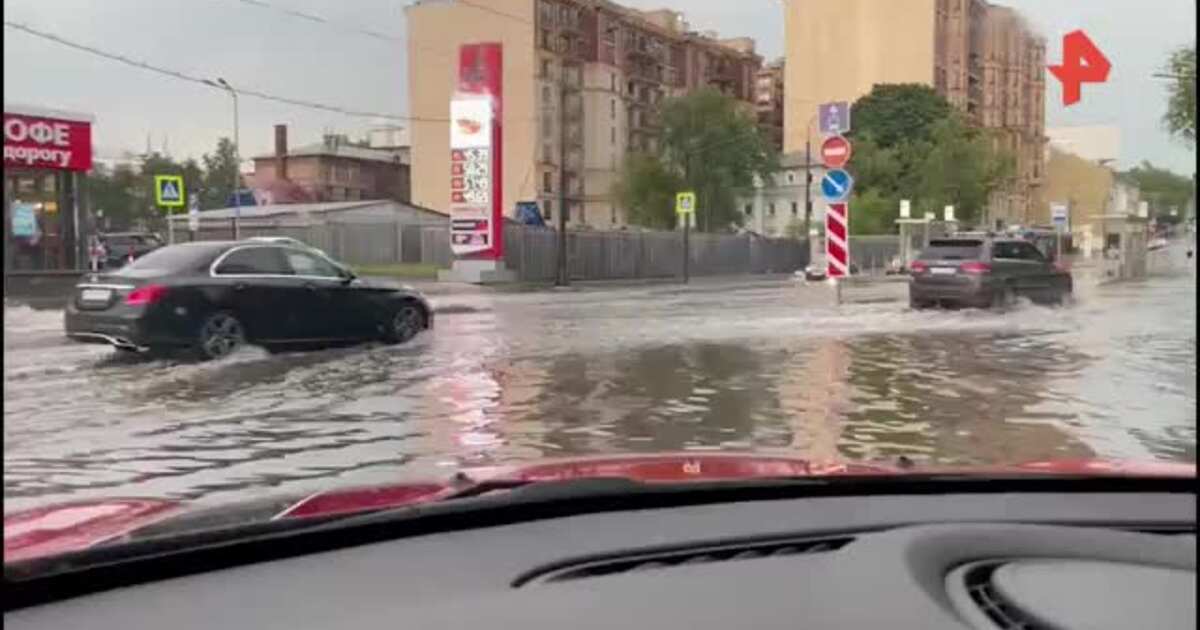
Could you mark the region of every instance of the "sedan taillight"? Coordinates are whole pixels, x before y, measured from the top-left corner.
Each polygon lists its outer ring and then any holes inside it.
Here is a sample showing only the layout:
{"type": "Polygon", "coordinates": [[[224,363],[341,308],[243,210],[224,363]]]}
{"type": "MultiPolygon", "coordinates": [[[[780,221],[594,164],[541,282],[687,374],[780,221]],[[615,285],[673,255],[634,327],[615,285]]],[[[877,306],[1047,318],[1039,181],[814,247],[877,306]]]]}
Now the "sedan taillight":
{"type": "Polygon", "coordinates": [[[138,288],[129,293],[125,301],[126,305],[136,306],[152,304],[162,299],[168,291],[167,287],[162,285],[148,285],[138,288]]]}
{"type": "Polygon", "coordinates": [[[975,275],[979,275],[991,273],[992,269],[991,264],[980,262],[967,262],[961,264],[959,268],[962,273],[975,275]]]}
{"type": "Polygon", "coordinates": [[[922,274],[928,271],[928,266],[924,262],[918,261],[913,261],[909,267],[911,273],[916,274],[922,274]]]}

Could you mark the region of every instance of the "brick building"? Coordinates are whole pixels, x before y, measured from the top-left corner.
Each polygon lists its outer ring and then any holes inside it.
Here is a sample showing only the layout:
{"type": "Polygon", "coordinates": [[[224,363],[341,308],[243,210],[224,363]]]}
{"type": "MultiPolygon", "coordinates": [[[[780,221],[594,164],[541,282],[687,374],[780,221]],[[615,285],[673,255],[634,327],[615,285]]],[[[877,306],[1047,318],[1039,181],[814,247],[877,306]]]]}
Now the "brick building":
{"type": "Polygon", "coordinates": [[[260,205],[364,200],[373,199],[390,199],[407,203],[411,197],[407,147],[374,148],[362,143],[355,143],[341,135],[326,135],[321,142],[289,149],[286,125],[275,125],[275,153],[254,157],[255,170],[251,184],[260,205]]]}
{"type": "Polygon", "coordinates": [[[691,30],[680,13],[667,10],[641,12],[604,0],[491,0],[487,3],[425,0],[407,7],[410,110],[413,116],[413,202],[443,211],[449,203],[448,123],[444,122],[454,87],[458,47],[466,42],[501,42],[504,52],[504,140],[503,207],[512,213],[517,202],[535,201],[546,218],[555,220],[565,191],[571,225],[610,229],[625,225],[626,219],[610,195],[624,156],[632,150],[655,150],[661,129],[656,111],[664,99],[710,85],[745,102],[748,111],[753,111],[754,81],[762,62],[748,38],[727,39],[691,30]]]}

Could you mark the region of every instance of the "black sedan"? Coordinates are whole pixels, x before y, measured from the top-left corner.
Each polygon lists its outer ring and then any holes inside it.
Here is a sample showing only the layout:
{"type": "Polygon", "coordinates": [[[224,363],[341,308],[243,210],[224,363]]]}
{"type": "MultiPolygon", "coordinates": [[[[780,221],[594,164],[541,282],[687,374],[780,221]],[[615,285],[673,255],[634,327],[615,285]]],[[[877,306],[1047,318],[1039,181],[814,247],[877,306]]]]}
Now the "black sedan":
{"type": "Polygon", "coordinates": [[[357,278],[344,267],[310,249],[272,243],[245,241],[237,242],[198,242],[162,247],[111,273],[91,274],[77,286],[64,315],[66,336],[82,342],[106,343],[125,351],[187,349],[206,359],[225,357],[246,342],[272,349],[290,346],[373,340],[403,343],[432,326],[432,309],[422,295],[411,290],[372,284],[357,278]]]}
{"type": "Polygon", "coordinates": [[[919,309],[936,306],[999,307],[1011,306],[1019,296],[1041,304],[1060,304],[1070,300],[1074,287],[1070,272],[1049,259],[1031,243],[1023,239],[986,237],[959,237],[933,240],[910,266],[910,307],[919,309]]]}

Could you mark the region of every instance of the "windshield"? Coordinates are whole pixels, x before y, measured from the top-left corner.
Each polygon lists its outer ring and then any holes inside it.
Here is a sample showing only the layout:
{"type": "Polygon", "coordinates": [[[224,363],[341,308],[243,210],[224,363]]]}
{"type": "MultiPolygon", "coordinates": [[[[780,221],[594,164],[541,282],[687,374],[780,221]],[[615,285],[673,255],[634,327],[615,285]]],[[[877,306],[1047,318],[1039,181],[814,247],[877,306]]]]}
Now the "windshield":
{"type": "MultiPolygon", "coordinates": [[[[882,474],[951,469],[983,477],[1038,461],[1043,472],[1196,462],[1195,4],[1186,0],[603,0],[221,0],[5,1],[4,500],[9,515],[75,501],[85,506],[53,522],[91,522],[117,498],[166,501],[181,513],[200,508],[223,525],[290,514],[298,498],[339,488],[500,477],[555,459],[680,456],[679,471],[696,471],[699,455],[784,458],[803,465],[730,467],[745,477],[843,473],[858,465],[882,474]],[[236,512],[248,500],[278,511],[236,512]]],[[[592,475],[644,474],[623,465],[575,467],[592,475]]]]}

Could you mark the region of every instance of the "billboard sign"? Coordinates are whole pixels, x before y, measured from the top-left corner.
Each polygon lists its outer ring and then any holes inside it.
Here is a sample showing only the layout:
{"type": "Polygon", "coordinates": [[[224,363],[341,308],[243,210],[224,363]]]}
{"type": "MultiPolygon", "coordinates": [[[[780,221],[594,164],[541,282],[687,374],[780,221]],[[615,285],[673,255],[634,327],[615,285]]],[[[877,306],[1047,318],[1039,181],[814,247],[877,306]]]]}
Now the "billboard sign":
{"type": "Polygon", "coordinates": [[[501,103],[501,53],[500,44],[465,44],[459,49],[458,89],[450,103],[450,242],[452,251],[459,257],[498,260],[503,258],[503,221],[501,179],[502,175],[500,107],[501,103]]]}
{"type": "Polygon", "coordinates": [[[4,168],[29,168],[85,172],[91,169],[93,158],[90,121],[65,119],[10,112],[6,111],[3,116],[4,136],[4,168]]]}

